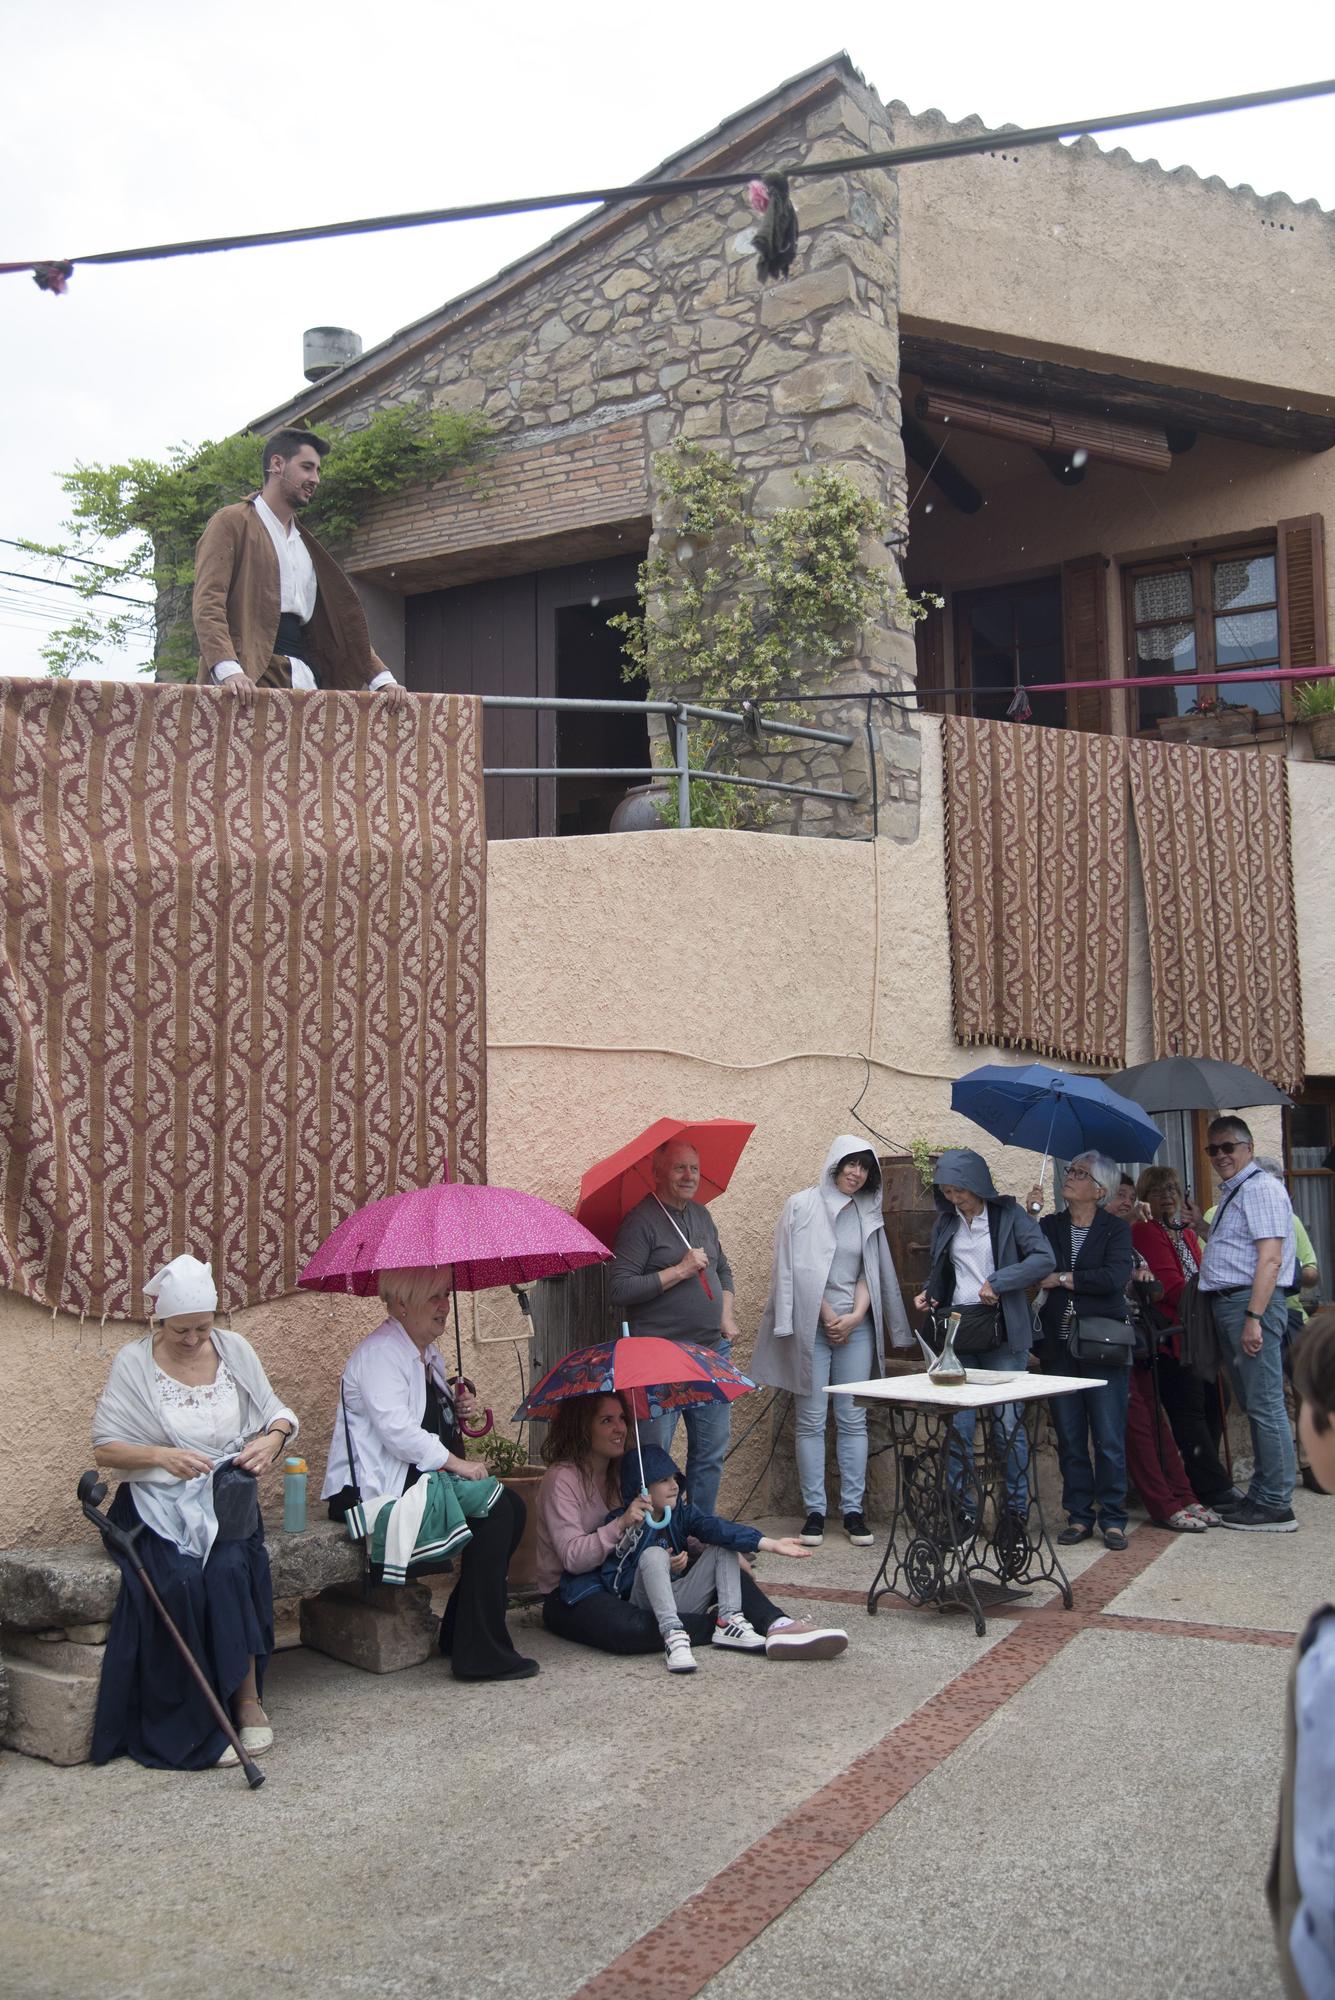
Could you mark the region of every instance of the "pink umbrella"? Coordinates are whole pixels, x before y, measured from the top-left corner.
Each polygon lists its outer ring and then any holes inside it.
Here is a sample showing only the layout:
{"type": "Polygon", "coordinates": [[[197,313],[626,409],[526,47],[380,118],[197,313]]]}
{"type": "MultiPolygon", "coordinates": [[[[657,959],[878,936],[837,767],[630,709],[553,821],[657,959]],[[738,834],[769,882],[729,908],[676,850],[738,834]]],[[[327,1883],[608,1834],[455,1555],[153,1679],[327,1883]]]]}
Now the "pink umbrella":
{"type": "MultiPolygon", "coordinates": [[[[443,1182],[381,1199],[357,1211],[334,1229],[297,1278],[300,1287],[369,1296],[375,1293],[382,1271],[409,1268],[451,1267],[459,1379],[475,1394],[474,1386],[463,1375],[457,1291],[521,1285],[609,1259],[611,1252],[570,1215],[540,1198],[506,1187],[443,1182]]],[[[491,1411],[486,1411],[483,1429],[466,1433],[478,1437],[492,1427],[491,1411]]]]}

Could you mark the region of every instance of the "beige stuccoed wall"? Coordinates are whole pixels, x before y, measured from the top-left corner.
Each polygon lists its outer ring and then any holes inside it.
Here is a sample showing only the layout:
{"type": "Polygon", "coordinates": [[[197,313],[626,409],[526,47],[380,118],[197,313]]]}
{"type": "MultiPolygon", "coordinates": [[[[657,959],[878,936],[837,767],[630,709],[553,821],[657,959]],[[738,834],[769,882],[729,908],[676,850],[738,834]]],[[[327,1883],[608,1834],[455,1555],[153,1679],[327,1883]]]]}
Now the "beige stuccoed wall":
{"type": "MultiPolygon", "coordinates": [[[[489,853],[489,1177],[571,1203],[583,1168],[661,1114],[752,1118],[758,1127],[716,1215],[736,1273],[745,1358],[766,1288],[773,1221],[787,1193],[813,1180],[831,1136],[855,1127],[848,1109],[864,1087],[863,1051],[876,1057],[860,1112],[899,1149],[913,1138],[980,1145],[1003,1188],[1021,1192],[1033,1174],[1034,1156],[1000,1149],[948,1109],[950,1079],[998,1053],[952,1043],[944,882],[939,724],[924,722],[923,834],[915,844],[818,842],[703,831],[496,844],[489,853]]],[[[6,1295],[0,1301],[0,1544],[43,1544],[83,1534],[71,1503],[95,1398],[122,1330],[83,1327],[6,1295]]],[[[376,1316],[373,1304],[299,1296],[236,1317],[305,1421],[313,1479],[322,1473],[340,1361],[376,1316]]],[[[1310,765],[1295,772],[1294,808],[1303,937],[1322,940],[1303,952],[1310,1061],[1335,1071],[1335,992],[1318,848],[1335,834],[1335,774],[1310,765]]],[[[465,1301],[465,1363],[500,1412],[518,1401],[517,1308],[506,1293],[465,1301]]],[[[1133,909],[1128,1061],[1149,1055],[1143,909],[1133,909]]],[[[759,1437],[732,1471],[726,1494],[739,1499],[760,1468],[759,1437]]],[[[1265,1145],[1278,1149],[1278,1119],[1257,1120],[1265,1145]]]]}
{"type": "MultiPolygon", "coordinates": [[[[1011,151],[1002,132],[993,152],[900,169],[901,319],[905,330],[937,330],[962,343],[990,334],[1015,351],[1075,360],[1087,368],[1120,359],[1141,372],[1201,383],[1264,385],[1261,399],[1280,400],[1287,389],[1316,409],[1329,408],[1329,329],[1335,308],[1335,219],[1313,203],[1202,180],[1187,168],[1165,174],[1153,161],[1136,162],[1123,148],[1107,155],[1091,140],[1011,151]]],[[[977,120],[952,128],[935,112],[915,117],[898,103],[890,107],[898,146],[984,128],[977,120]]]]}

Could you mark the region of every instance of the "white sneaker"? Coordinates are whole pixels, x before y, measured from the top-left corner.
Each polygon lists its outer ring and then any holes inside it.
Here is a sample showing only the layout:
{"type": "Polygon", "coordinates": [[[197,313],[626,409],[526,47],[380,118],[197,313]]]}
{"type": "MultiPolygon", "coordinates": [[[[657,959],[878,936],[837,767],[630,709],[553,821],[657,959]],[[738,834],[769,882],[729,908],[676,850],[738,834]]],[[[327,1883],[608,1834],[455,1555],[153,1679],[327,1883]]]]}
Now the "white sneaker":
{"type": "Polygon", "coordinates": [[[716,1647],[754,1652],[764,1650],[766,1642],[764,1637],[756,1631],[747,1618],[739,1612],[717,1622],[712,1637],[712,1644],[716,1647]]]}
{"type": "Polygon", "coordinates": [[[813,1621],[787,1618],[771,1625],[764,1643],[768,1658],[822,1660],[836,1657],[848,1647],[847,1633],[839,1628],[821,1628],[813,1621]]]}
{"type": "Polygon", "coordinates": [[[686,1674],[697,1670],[688,1635],[684,1629],[678,1628],[667,1635],[665,1642],[665,1654],[667,1670],[671,1673],[686,1674]]]}

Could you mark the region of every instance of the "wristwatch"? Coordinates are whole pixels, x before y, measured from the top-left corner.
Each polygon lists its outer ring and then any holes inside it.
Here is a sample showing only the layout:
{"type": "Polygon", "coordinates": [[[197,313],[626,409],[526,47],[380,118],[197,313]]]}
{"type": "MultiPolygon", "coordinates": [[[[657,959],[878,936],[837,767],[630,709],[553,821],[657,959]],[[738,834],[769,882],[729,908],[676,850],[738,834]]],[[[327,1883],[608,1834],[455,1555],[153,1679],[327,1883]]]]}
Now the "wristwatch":
{"type": "Polygon", "coordinates": [[[1263,1324],[1263,1315],[1249,1309],[1244,1314],[1244,1319],[1254,1320],[1259,1324],[1263,1324]]]}

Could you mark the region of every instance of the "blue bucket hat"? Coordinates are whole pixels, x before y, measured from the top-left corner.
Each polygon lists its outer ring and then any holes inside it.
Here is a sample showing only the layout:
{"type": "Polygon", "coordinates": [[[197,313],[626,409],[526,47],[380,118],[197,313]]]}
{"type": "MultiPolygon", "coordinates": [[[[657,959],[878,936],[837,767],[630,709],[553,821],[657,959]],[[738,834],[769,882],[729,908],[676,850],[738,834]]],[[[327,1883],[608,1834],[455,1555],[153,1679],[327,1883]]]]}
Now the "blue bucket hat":
{"type": "MultiPolygon", "coordinates": [[[[658,1446],[646,1443],[642,1446],[644,1486],[669,1478],[675,1479],[679,1489],[683,1483],[683,1476],[668,1454],[658,1446]]],[[[620,1472],[622,1502],[628,1505],[641,1491],[640,1455],[632,1443],[622,1457],[620,1472]]]]}

